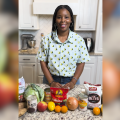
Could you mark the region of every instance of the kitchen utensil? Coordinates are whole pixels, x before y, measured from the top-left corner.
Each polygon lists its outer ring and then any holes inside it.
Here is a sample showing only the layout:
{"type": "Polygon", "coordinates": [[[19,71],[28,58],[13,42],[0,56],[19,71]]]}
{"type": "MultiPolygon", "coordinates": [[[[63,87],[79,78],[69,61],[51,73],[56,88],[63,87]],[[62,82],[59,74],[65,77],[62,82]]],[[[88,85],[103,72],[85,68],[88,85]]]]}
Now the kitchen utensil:
{"type": "Polygon", "coordinates": [[[28,49],[29,45],[28,47],[27,41],[29,40],[33,40],[34,36],[31,34],[22,34],[21,37],[22,42],[22,46],[21,49],[24,50],[28,49]]]}
{"type": "Polygon", "coordinates": [[[94,48],[94,43],[92,38],[87,38],[89,37],[85,38],[82,38],[86,41],[85,42],[88,52],[92,52],[94,48]]]}
{"type": "Polygon", "coordinates": [[[34,47],[36,44],[36,40],[28,40],[28,44],[31,48],[35,48],[34,47]]]}

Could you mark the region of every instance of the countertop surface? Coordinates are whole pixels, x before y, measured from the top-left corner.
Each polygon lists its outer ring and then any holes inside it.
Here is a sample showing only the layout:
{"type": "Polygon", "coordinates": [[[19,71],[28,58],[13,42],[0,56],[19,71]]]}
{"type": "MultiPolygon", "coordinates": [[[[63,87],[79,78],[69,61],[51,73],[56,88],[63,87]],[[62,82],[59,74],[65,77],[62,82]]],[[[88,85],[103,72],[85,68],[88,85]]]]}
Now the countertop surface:
{"type": "MultiPolygon", "coordinates": [[[[24,50],[19,50],[19,55],[36,55],[38,51],[39,48],[37,46],[36,48],[24,50]]],[[[98,53],[90,52],[89,55],[92,56],[102,56],[102,53],[98,53]]]]}
{"type": "MultiPolygon", "coordinates": [[[[22,116],[18,118],[20,119],[18,120],[102,120],[102,116],[101,114],[97,116],[93,115],[92,110],[88,109],[86,109],[88,110],[84,112],[80,111],[78,108],[74,111],[67,110],[69,111],[66,113],[59,113],[53,112],[55,111],[50,112],[47,110],[43,112],[38,112],[38,111],[32,114],[31,114],[27,112],[22,116]]],[[[80,92],[82,88],[85,88],[81,85],[76,85],[75,88],[74,88],[67,93],[67,98],[70,97],[74,97],[78,98],[77,97],[80,92]]],[[[44,89],[49,87],[48,85],[44,84],[36,84],[38,85],[42,88],[44,89]]],[[[27,86],[29,84],[26,84],[26,88],[27,86]]]]}

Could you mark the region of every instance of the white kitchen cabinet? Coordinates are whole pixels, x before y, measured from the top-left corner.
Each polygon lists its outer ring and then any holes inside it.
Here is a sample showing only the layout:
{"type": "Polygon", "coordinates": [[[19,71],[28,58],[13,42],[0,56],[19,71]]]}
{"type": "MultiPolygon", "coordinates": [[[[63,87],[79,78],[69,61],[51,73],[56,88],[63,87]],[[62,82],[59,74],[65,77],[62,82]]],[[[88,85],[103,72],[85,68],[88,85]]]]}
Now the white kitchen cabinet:
{"type": "Polygon", "coordinates": [[[98,56],[97,63],[97,67],[96,80],[96,84],[102,84],[102,65],[103,59],[102,61],[102,56],[98,56]]]}
{"type": "Polygon", "coordinates": [[[19,77],[20,79],[23,75],[23,79],[24,78],[26,83],[36,83],[36,57],[35,56],[27,55],[19,55],[19,77]]]}
{"type": "Polygon", "coordinates": [[[42,84],[43,84],[43,77],[45,76],[38,76],[37,78],[37,82],[35,83],[42,84]]]}
{"type": "Polygon", "coordinates": [[[80,84],[82,84],[83,86],[84,81],[94,84],[102,84],[102,56],[90,56],[91,61],[90,59],[90,61],[85,63],[84,69],[82,74],[79,79],[80,79],[80,84]]]}
{"type": "Polygon", "coordinates": [[[39,83],[43,83],[43,77],[44,75],[41,68],[40,61],[41,60],[37,60],[37,81],[35,82],[39,83]]]}
{"type": "Polygon", "coordinates": [[[98,0],[79,0],[79,13],[76,17],[76,23],[75,30],[84,31],[85,30],[89,30],[87,31],[91,30],[95,30],[96,26],[97,9],[98,1],[98,0]]]}
{"type": "Polygon", "coordinates": [[[103,49],[102,40],[102,0],[99,0],[98,12],[97,21],[96,31],[95,38],[96,42],[95,40],[95,51],[93,52],[98,53],[102,53],[103,49]]]}
{"type": "Polygon", "coordinates": [[[84,82],[84,81],[92,83],[95,83],[96,78],[95,80],[96,72],[96,70],[97,60],[95,56],[90,56],[91,61],[90,59],[90,61],[85,63],[84,69],[80,77],[80,84],[83,84],[84,82]]]}
{"type": "Polygon", "coordinates": [[[39,29],[39,16],[37,16],[33,14],[33,0],[19,0],[19,29],[35,30],[39,29]]]}

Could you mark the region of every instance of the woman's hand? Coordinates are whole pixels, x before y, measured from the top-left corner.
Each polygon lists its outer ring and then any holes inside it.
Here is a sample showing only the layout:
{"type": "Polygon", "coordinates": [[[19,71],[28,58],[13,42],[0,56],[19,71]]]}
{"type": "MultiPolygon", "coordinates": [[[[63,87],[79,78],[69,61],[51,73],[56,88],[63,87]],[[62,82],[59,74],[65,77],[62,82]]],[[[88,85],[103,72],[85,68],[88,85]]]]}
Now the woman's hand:
{"type": "Polygon", "coordinates": [[[56,82],[52,82],[51,86],[49,87],[55,87],[59,88],[63,87],[60,83],[56,82]]]}
{"type": "Polygon", "coordinates": [[[74,84],[71,80],[70,82],[69,82],[62,87],[64,88],[68,88],[73,89],[75,85],[74,84]]]}

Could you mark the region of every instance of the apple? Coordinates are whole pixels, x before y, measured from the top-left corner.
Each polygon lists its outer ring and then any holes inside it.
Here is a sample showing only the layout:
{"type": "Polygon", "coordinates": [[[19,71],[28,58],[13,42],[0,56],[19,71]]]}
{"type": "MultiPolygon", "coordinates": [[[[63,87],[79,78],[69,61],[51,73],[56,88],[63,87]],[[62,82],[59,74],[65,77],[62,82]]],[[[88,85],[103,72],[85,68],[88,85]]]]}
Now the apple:
{"type": "Polygon", "coordinates": [[[0,76],[0,108],[2,108],[7,105],[14,101],[16,93],[16,85],[14,80],[10,75],[3,73],[1,73],[0,76]]]}
{"type": "Polygon", "coordinates": [[[42,101],[37,104],[37,108],[39,112],[44,112],[47,108],[47,103],[43,101],[42,101]]]}

